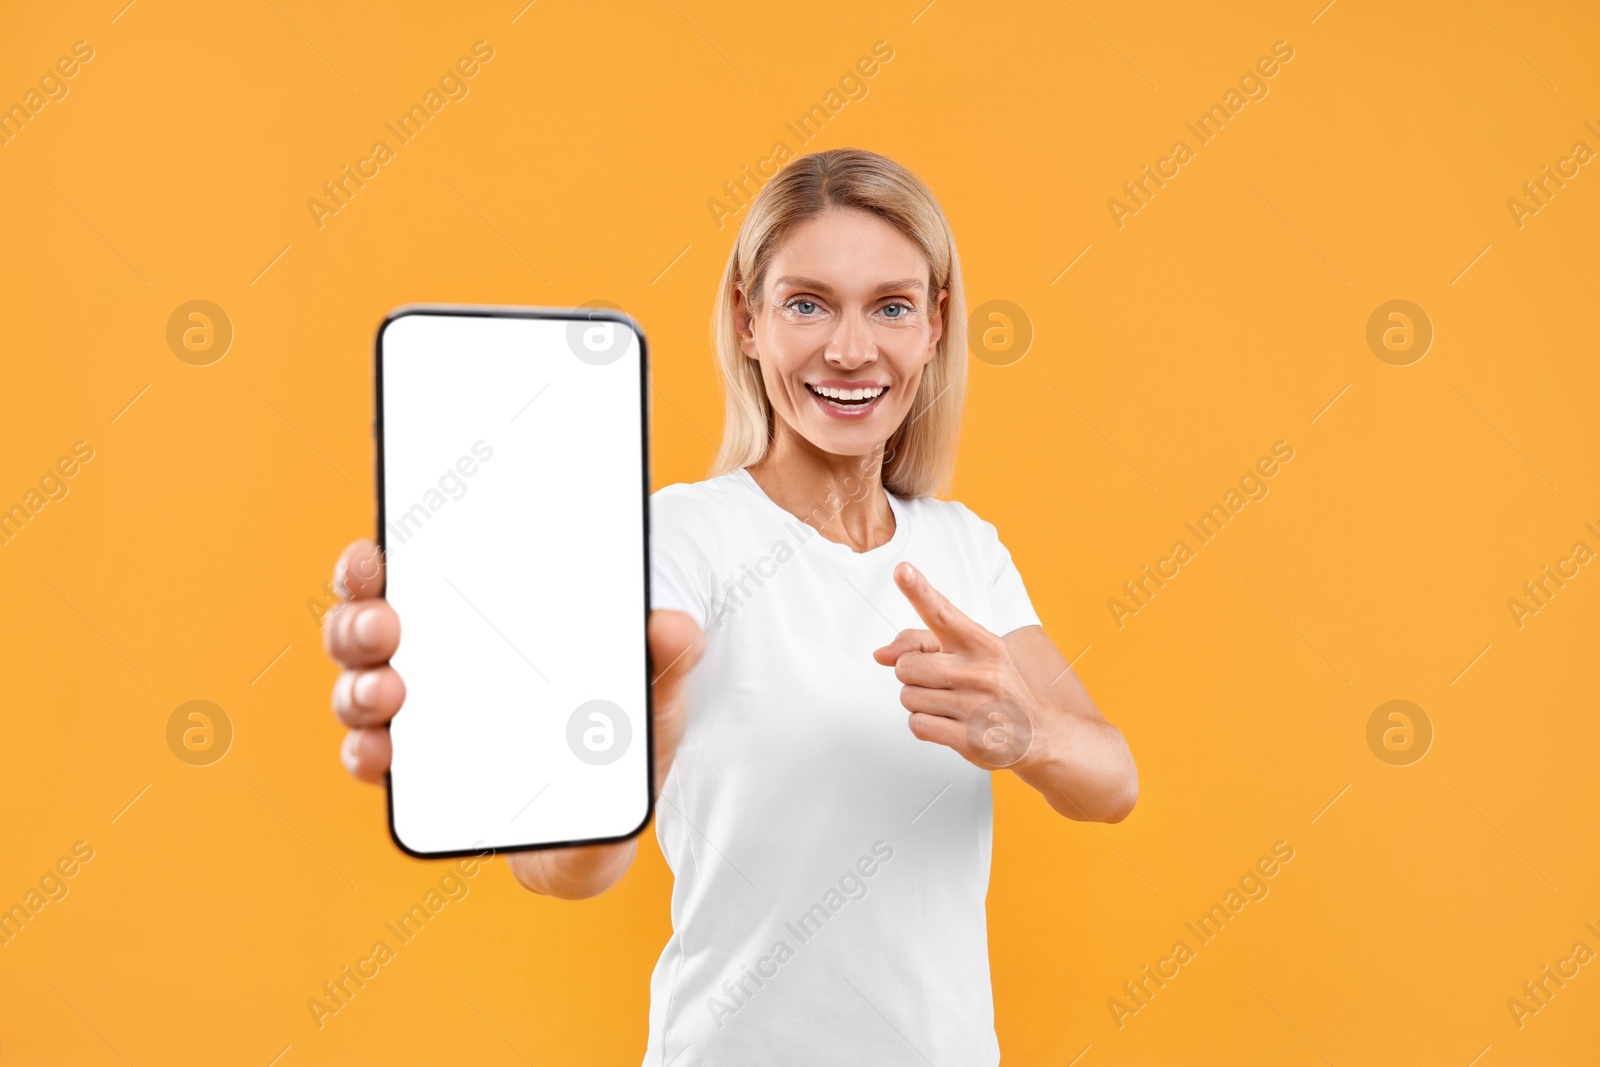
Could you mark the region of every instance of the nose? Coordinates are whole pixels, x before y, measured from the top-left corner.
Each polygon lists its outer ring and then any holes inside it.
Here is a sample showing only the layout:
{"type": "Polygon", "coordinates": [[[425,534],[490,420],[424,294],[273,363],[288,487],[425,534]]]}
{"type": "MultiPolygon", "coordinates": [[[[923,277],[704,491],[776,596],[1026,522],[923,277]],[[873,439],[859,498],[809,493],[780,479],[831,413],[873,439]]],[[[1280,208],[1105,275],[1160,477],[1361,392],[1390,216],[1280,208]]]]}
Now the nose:
{"type": "Polygon", "coordinates": [[[845,371],[851,371],[877,359],[876,347],[869,325],[850,315],[845,315],[842,319],[825,346],[824,357],[829,364],[845,371]]]}

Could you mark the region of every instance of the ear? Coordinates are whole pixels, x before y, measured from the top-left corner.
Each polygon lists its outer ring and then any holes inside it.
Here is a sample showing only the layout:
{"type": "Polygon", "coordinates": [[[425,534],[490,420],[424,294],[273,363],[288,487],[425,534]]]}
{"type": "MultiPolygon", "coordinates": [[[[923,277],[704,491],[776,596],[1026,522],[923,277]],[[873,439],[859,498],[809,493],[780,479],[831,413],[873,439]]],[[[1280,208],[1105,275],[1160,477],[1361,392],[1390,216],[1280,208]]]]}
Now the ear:
{"type": "Polygon", "coordinates": [[[932,360],[937,350],[937,346],[943,335],[944,329],[945,310],[948,304],[948,289],[942,289],[937,293],[934,303],[934,312],[930,319],[930,336],[928,348],[928,363],[932,360]]]}
{"type": "Polygon", "coordinates": [[[753,310],[749,304],[742,282],[735,285],[734,302],[734,323],[741,350],[746,357],[754,360],[758,359],[753,330],[753,310]]]}

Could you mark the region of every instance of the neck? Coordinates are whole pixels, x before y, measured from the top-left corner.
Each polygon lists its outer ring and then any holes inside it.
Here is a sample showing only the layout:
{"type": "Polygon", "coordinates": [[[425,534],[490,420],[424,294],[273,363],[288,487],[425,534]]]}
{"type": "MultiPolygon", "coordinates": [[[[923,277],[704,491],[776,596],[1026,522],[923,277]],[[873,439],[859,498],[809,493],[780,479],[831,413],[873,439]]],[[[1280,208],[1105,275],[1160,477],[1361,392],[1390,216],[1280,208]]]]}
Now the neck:
{"type": "Polygon", "coordinates": [[[885,543],[894,535],[895,519],[882,483],[883,443],[865,455],[853,456],[825,452],[789,431],[781,422],[766,456],[746,469],[770,499],[829,539],[862,553],[885,543]]]}

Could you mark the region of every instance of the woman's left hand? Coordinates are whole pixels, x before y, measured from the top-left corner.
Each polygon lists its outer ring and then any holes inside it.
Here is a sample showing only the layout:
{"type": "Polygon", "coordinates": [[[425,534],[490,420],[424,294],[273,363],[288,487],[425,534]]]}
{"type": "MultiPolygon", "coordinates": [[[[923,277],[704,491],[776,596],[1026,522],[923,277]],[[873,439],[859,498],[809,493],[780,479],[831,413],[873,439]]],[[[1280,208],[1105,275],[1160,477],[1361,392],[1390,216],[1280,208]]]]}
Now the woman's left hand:
{"type": "Polygon", "coordinates": [[[988,769],[1010,768],[1023,760],[1033,746],[1041,706],[1012,660],[1004,641],[959,610],[908,562],[895,567],[894,580],[928,628],[903,630],[892,643],[873,652],[876,662],[895,668],[896,677],[904,683],[900,701],[909,710],[909,729],[920,739],[946,745],[976,765],[988,769]]]}

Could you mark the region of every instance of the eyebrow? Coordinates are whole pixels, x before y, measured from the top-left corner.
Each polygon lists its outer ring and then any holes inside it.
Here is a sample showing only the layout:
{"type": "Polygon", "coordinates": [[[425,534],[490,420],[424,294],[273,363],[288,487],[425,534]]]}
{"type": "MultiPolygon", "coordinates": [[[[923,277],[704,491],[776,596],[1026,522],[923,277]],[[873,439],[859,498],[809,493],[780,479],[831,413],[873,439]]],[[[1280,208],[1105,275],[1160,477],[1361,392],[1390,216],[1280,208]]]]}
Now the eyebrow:
{"type": "MultiPolygon", "coordinates": [[[[785,276],[775,280],[774,288],[789,287],[807,289],[823,293],[832,293],[831,287],[826,283],[819,280],[801,276],[785,276]]],[[[873,291],[874,296],[893,291],[924,291],[927,284],[923,279],[911,278],[890,281],[878,285],[873,291]]]]}

